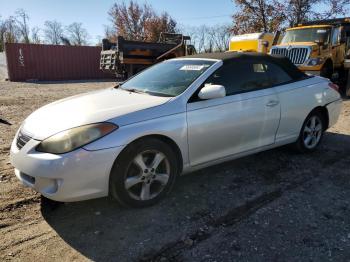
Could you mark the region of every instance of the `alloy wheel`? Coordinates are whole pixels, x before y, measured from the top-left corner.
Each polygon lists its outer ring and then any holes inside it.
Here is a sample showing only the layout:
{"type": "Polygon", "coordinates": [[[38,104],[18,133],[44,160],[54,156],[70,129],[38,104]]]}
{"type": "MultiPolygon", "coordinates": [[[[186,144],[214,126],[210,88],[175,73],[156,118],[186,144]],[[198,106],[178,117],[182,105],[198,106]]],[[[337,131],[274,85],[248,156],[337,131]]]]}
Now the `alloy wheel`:
{"type": "Polygon", "coordinates": [[[305,126],[303,132],[303,141],[306,148],[311,149],[315,148],[321,140],[323,129],[322,120],[317,116],[315,115],[310,117],[305,126]]]}
{"type": "Polygon", "coordinates": [[[163,190],[168,183],[170,175],[170,166],[169,161],[165,155],[161,152],[156,150],[147,150],[136,155],[133,160],[128,167],[126,177],[124,183],[125,188],[131,198],[138,200],[145,201],[150,200],[158,196],[163,190]]]}

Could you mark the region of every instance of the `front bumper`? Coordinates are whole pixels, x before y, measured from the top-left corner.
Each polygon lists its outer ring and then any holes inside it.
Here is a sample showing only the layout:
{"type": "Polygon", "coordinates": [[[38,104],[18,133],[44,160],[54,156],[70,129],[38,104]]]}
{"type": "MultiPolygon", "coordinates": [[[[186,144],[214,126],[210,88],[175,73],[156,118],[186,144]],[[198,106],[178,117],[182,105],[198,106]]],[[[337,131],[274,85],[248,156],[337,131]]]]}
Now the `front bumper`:
{"type": "Polygon", "coordinates": [[[310,71],[305,71],[303,72],[309,75],[320,76],[320,71],[312,71],[308,70],[310,71]]]}
{"type": "Polygon", "coordinates": [[[23,184],[32,188],[46,197],[53,200],[65,202],[78,201],[107,196],[109,185],[109,177],[114,161],[123,148],[119,147],[94,151],[88,151],[84,149],[78,149],[72,152],[60,155],[38,152],[34,148],[41,142],[32,139],[19,150],[16,146],[16,137],[11,146],[10,158],[12,164],[15,168],[15,173],[17,177],[23,184]]]}

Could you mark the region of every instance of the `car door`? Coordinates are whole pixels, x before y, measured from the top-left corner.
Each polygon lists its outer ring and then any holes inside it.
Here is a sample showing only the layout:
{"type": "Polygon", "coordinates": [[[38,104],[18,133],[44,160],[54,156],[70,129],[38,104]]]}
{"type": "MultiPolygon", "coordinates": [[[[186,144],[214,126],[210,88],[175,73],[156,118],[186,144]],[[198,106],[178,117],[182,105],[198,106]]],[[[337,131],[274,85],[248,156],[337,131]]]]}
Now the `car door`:
{"type": "Polygon", "coordinates": [[[199,100],[196,92],[187,104],[187,115],[189,155],[191,166],[197,165],[261,147],[273,144],[280,119],[280,107],[278,99],[274,89],[271,85],[270,78],[265,65],[259,61],[241,61],[238,63],[226,63],[207,79],[203,85],[208,84],[218,84],[223,85],[226,89],[226,97],[207,100],[199,100]]]}

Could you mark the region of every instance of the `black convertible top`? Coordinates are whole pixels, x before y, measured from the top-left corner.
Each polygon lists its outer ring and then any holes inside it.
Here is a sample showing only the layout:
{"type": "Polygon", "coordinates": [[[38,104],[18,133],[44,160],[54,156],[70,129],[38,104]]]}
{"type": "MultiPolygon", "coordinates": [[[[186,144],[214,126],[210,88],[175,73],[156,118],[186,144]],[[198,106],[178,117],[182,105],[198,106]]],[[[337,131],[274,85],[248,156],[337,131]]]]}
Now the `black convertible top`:
{"type": "Polygon", "coordinates": [[[307,75],[298,69],[288,58],[278,55],[269,55],[261,53],[253,52],[222,52],[220,53],[208,53],[198,54],[185,57],[188,58],[192,58],[213,59],[222,60],[224,64],[233,62],[238,63],[241,61],[245,61],[249,60],[253,58],[262,61],[273,63],[279,66],[285,70],[294,80],[298,80],[307,77],[307,75]]]}

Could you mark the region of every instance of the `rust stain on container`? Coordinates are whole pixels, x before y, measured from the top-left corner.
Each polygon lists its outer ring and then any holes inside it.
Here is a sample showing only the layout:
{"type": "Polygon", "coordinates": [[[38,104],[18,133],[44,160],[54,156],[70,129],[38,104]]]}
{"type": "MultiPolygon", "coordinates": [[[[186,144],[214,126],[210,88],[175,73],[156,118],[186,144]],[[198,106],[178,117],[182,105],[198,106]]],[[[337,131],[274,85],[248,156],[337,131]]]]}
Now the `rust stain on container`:
{"type": "Polygon", "coordinates": [[[71,80],[96,79],[111,79],[115,76],[102,72],[99,68],[99,66],[101,47],[87,46],[67,46],[53,45],[31,44],[7,43],[6,42],[5,47],[7,62],[9,81],[19,81],[38,80],[42,81],[71,80]]]}

